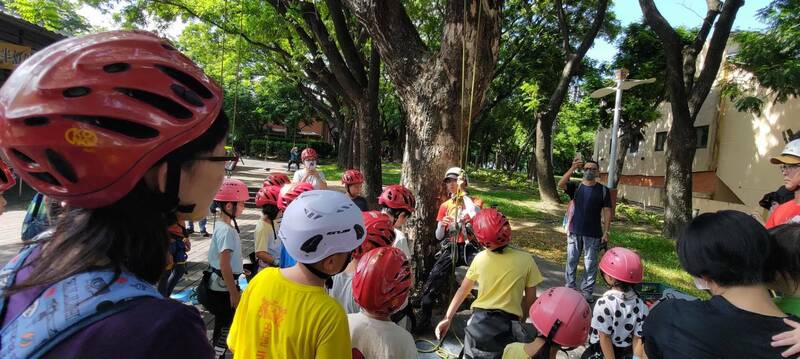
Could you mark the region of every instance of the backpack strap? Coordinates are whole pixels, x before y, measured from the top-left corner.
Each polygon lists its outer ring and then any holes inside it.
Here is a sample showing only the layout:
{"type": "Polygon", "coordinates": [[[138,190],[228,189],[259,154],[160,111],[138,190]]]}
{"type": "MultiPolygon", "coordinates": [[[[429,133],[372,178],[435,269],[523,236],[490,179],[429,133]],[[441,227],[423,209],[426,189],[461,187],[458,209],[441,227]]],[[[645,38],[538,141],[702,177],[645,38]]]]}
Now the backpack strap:
{"type": "Polygon", "coordinates": [[[5,318],[5,307],[8,301],[7,291],[14,285],[16,278],[16,274],[36,247],[38,245],[34,243],[26,246],[21,249],[20,252],[7,263],[0,272],[0,325],[5,318]]]}
{"type": "Polygon", "coordinates": [[[106,269],[79,273],[66,278],[49,287],[20,314],[0,331],[0,341],[3,345],[3,350],[0,354],[0,358],[37,358],[42,356],[77,332],[94,323],[127,309],[138,299],[147,297],[162,298],[153,286],[130,273],[123,272],[116,279],[114,271],[106,269]]]}

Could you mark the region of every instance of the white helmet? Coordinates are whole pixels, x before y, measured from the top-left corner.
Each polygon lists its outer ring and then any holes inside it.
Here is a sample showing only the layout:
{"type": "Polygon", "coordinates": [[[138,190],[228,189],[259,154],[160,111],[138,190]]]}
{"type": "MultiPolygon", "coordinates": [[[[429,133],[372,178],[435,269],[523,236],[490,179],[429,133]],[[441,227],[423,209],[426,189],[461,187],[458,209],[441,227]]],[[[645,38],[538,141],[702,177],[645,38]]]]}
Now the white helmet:
{"type": "Polygon", "coordinates": [[[365,238],[364,223],[362,213],[354,203],[342,193],[328,190],[314,190],[303,193],[286,208],[278,235],[290,255],[300,263],[310,264],[318,262],[334,254],[350,252],[361,245],[365,238]]]}
{"type": "Polygon", "coordinates": [[[800,139],[795,139],[787,144],[784,148],[782,153],[780,156],[771,158],[770,162],[773,164],[796,164],[800,163],[800,139]]]}

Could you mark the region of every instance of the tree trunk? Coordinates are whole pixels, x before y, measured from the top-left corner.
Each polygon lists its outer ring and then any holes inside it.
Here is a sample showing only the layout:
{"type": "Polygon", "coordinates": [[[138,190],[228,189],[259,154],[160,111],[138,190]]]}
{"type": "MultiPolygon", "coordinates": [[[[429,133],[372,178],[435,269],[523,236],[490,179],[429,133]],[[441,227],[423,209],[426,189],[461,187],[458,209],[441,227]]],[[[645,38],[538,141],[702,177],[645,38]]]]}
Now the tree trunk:
{"type": "Polygon", "coordinates": [[[361,137],[359,131],[359,126],[358,113],[353,113],[354,117],[351,121],[351,130],[353,134],[353,140],[351,144],[351,151],[352,161],[349,168],[360,168],[362,162],[360,148],[361,150],[361,137]]]}
{"type": "Polygon", "coordinates": [[[623,135],[620,137],[618,147],[619,145],[619,150],[618,155],[616,161],[616,177],[615,182],[611,184],[612,188],[616,188],[622,175],[622,172],[624,168],[625,159],[631,146],[633,134],[628,131],[623,131],[623,135]]]}
{"type": "Polygon", "coordinates": [[[403,158],[403,153],[405,148],[406,138],[406,130],[407,116],[404,110],[401,109],[401,122],[398,129],[398,137],[393,141],[392,160],[394,162],[401,162],[403,158]]]}
{"type": "Polygon", "coordinates": [[[559,197],[554,179],[554,171],[552,163],[552,142],[553,122],[540,117],[537,123],[536,130],[536,141],[534,153],[535,161],[535,168],[541,199],[546,202],[555,203],[561,202],[559,197]]]}
{"type": "Polygon", "coordinates": [[[417,285],[421,285],[428,270],[433,265],[433,256],[438,246],[434,235],[435,219],[441,196],[441,177],[449,166],[460,165],[461,143],[460,134],[471,119],[463,116],[471,105],[473,109],[472,118],[477,115],[490,81],[499,51],[501,1],[478,1],[452,0],[448,2],[443,21],[443,34],[440,49],[436,52],[430,50],[423,42],[400,1],[362,0],[346,0],[347,4],[362,25],[366,27],[384,62],[386,71],[395,87],[407,117],[407,130],[402,169],[402,183],[417,196],[415,215],[407,223],[406,229],[414,248],[415,272],[418,276],[417,285]],[[467,93],[473,93],[472,103],[464,103],[464,110],[460,105],[462,85],[467,93]],[[462,84],[462,60],[467,63],[467,83],[462,84]],[[473,63],[475,67],[474,90],[471,72],[473,63]],[[480,12],[480,29],[478,29],[479,3],[482,8],[480,12]],[[468,10],[464,20],[465,5],[468,10]]]}
{"type": "Polygon", "coordinates": [[[378,198],[382,192],[381,159],[381,147],[382,129],[379,116],[378,104],[379,100],[380,58],[377,48],[373,45],[369,63],[369,76],[366,103],[360,103],[357,111],[359,120],[361,170],[365,177],[364,190],[370,208],[376,208],[378,198]]]}

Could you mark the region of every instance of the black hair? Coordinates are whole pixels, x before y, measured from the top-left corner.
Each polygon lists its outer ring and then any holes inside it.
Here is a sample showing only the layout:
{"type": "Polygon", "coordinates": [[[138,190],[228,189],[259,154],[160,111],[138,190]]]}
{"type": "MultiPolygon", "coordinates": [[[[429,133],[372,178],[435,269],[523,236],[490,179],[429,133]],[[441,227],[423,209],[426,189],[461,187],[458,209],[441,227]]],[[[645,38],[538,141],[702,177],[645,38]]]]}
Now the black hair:
{"type": "Polygon", "coordinates": [[[268,218],[272,221],[273,221],[277,218],[279,210],[277,206],[273,205],[266,205],[262,207],[262,214],[268,218]]]}
{"type": "Polygon", "coordinates": [[[707,277],[721,286],[747,285],[771,282],[775,276],[775,266],[769,261],[776,248],[775,240],[758,221],[749,215],[738,211],[727,210],[699,215],[687,226],[677,241],[677,252],[682,267],[690,274],[696,277],[707,277]]]}
{"type": "Polygon", "coordinates": [[[381,205],[381,211],[387,213],[392,216],[394,220],[393,222],[396,222],[399,218],[401,214],[405,213],[407,218],[411,215],[411,212],[405,209],[396,208],[392,208],[385,205],[381,205]]]}
{"type": "MultiPolygon", "coordinates": [[[[96,209],[70,208],[60,216],[52,236],[41,240],[41,244],[47,241],[47,246],[42,246],[40,257],[29,265],[35,266],[31,276],[21,283],[16,283],[7,291],[7,295],[29,288],[44,285],[50,285],[78,273],[83,272],[100,263],[105,263],[115,271],[115,277],[125,270],[150,283],[156,283],[164,271],[169,240],[168,227],[176,222],[175,213],[169,210],[166,195],[150,188],[142,178],[131,191],[116,203],[96,209]]],[[[211,152],[224,140],[228,130],[228,118],[221,112],[206,132],[170,153],[154,166],[169,160],[181,162],[184,167],[190,167],[193,163],[192,159],[199,154],[211,152]]]]}
{"type": "Polygon", "coordinates": [[[598,170],[600,166],[598,162],[594,160],[589,159],[591,160],[586,160],[584,163],[584,165],[590,163],[591,163],[595,164],[598,168],[598,170]]]}
{"type": "Polygon", "coordinates": [[[635,284],[630,283],[622,281],[618,279],[614,278],[614,282],[613,284],[609,283],[607,279],[605,278],[607,274],[601,270],[600,269],[602,275],[600,276],[602,277],[604,282],[610,287],[616,288],[617,289],[623,292],[627,292],[635,289],[635,284]]]}
{"type": "Polygon", "coordinates": [[[792,280],[796,286],[794,290],[800,289],[800,223],[791,223],[775,227],[769,230],[770,235],[774,238],[777,247],[770,262],[773,263],[779,273],[784,277],[792,280]]]}

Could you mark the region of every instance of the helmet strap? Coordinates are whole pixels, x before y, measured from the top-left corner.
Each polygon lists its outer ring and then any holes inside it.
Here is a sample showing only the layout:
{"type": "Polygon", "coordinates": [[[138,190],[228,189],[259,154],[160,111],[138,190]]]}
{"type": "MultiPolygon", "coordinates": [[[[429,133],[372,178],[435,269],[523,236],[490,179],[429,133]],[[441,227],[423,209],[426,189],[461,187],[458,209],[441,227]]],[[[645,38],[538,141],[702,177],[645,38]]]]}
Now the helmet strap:
{"type": "Polygon", "coordinates": [[[179,194],[181,171],[183,161],[176,159],[169,159],[167,162],[166,194],[167,203],[171,212],[190,213],[194,212],[196,205],[194,204],[184,205],[180,205],[179,194]]]}
{"type": "Polygon", "coordinates": [[[492,252],[499,253],[503,253],[504,249],[509,245],[505,245],[501,246],[491,250],[492,252]]]}
{"type": "Polygon", "coordinates": [[[221,206],[220,207],[221,211],[226,215],[231,218],[232,221],[237,232],[237,233],[241,233],[237,223],[235,213],[237,212],[238,202],[225,202],[225,204],[221,206]],[[231,203],[233,208],[233,214],[226,212],[228,211],[224,207],[228,204],[226,203],[231,203]]]}
{"type": "Polygon", "coordinates": [[[326,273],[316,268],[311,264],[301,263],[302,265],[319,278],[325,281],[325,287],[331,290],[333,283],[332,277],[337,274],[343,272],[352,260],[352,253],[348,253],[348,258],[345,262],[342,267],[337,273],[331,274],[326,273]]]}

